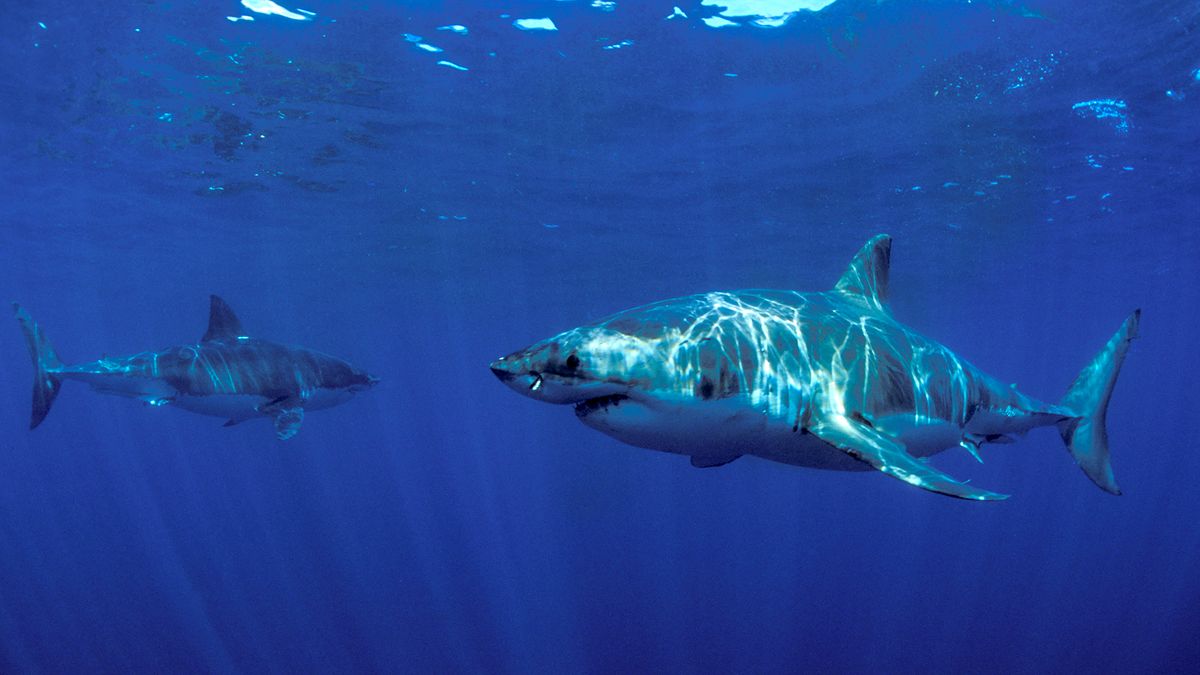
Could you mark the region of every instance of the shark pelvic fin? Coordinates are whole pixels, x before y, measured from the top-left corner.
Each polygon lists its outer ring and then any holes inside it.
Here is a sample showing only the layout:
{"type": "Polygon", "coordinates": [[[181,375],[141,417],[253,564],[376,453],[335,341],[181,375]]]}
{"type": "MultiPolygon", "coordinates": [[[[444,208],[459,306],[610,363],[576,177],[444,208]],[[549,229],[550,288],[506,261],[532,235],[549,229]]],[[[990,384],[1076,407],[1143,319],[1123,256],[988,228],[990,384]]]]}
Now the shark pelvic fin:
{"type": "Polygon", "coordinates": [[[882,310],[886,308],[892,239],[889,235],[881,234],[870,239],[855,256],[848,268],[836,284],[835,290],[850,295],[862,298],[875,309],[882,310]]]}
{"type": "Polygon", "coordinates": [[[741,457],[740,452],[720,455],[702,455],[704,456],[691,455],[690,462],[692,466],[698,468],[711,468],[723,466],[741,457]]]}
{"type": "Polygon", "coordinates": [[[215,295],[210,295],[210,314],[208,328],[200,341],[229,340],[245,336],[242,326],[234,312],[224,300],[215,295]]]}
{"type": "Polygon", "coordinates": [[[808,427],[809,431],[822,440],[856,458],[869,464],[880,471],[923,489],[963,499],[982,500],[1002,500],[1009,496],[969,486],[941,472],[929,464],[909,455],[901,441],[876,429],[860,416],[830,415],[808,427]]]}
{"type": "Polygon", "coordinates": [[[979,452],[983,439],[977,436],[970,434],[966,434],[960,441],[959,445],[970,453],[980,464],[984,463],[983,459],[979,452]]]}

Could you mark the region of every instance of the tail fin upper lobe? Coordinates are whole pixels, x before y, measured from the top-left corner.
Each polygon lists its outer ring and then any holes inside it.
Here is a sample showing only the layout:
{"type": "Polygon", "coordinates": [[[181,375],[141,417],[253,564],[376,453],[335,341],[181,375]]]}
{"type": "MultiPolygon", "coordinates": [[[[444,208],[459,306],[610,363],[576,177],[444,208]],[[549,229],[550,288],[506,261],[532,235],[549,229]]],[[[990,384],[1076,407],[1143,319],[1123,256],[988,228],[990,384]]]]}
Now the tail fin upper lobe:
{"type": "Polygon", "coordinates": [[[1141,312],[1135,309],[1091,363],[1081,371],[1060,404],[1076,415],[1059,422],[1057,426],[1064,441],[1075,460],[1092,481],[1107,492],[1117,495],[1122,494],[1116,483],[1110,463],[1107,433],[1105,426],[1106,410],[1120,369],[1131,342],[1136,336],[1141,312]]]}
{"type": "Polygon", "coordinates": [[[17,304],[13,303],[14,312],[26,339],[34,367],[34,377],[30,429],[36,428],[45,418],[61,387],[61,380],[56,374],[62,364],[46,337],[27,312],[17,304]]]}

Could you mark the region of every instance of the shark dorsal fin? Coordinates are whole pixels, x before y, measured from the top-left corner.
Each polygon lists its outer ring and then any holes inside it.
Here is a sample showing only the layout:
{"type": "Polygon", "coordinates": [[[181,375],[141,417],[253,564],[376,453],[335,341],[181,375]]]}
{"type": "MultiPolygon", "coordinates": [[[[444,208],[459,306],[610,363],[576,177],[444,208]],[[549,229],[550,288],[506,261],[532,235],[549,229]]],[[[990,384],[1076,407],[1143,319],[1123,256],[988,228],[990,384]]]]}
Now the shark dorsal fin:
{"type": "Polygon", "coordinates": [[[228,339],[233,339],[246,336],[239,320],[227,303],[217,295],[211,295],[211,304],[208,328],[201,341],[208,341],[228,339]]]}
{"type": "Polygon", "coordinates": [[[884,309],[887,298],[891,246],[892,240],[890,235],[882,234],[874,237],[865,244],[851,262],[849,267],[836,284],[835,290],[860,297],[877,309],[884,309]]]}

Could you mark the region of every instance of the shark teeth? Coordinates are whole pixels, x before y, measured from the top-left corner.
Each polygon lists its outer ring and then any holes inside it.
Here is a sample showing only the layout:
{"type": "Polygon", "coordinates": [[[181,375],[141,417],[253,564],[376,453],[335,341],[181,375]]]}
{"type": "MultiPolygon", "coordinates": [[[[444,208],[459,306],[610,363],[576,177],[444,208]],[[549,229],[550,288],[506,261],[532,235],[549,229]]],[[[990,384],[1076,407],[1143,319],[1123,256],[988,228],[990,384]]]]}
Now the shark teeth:
{"type": "Polygon", "coordinates": [[[538,391],[541,387],[543,383],[543,379],[540,374],[534,374],[534,379],[529,388],[531,392],[532,391],[538,391]]]}
{"type": "Polygon", "coordinates": [[[610,395],[593,398],[578,402],[575,406],[575,412],[578,417],[583,417],[595,411],[605,409],[611,406],[619,405],[621,401],[628,399],[629,397],[623,394],[612,394],[610,395]]]}

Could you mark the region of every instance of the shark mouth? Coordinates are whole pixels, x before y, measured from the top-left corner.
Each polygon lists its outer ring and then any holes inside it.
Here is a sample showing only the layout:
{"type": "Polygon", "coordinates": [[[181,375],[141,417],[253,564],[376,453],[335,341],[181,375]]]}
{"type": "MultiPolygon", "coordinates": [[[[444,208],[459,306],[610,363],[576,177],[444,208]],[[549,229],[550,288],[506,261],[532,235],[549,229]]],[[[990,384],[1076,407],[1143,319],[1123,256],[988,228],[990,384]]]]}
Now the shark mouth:
{"type": "Polygon", "coordinates": [[[575,412],[578,417],[582,418],[594,412],[617,406],[623,401],[629,398],[626,394],[612,394],[604,396],[588,399],[575,404],[575,412]]]}

